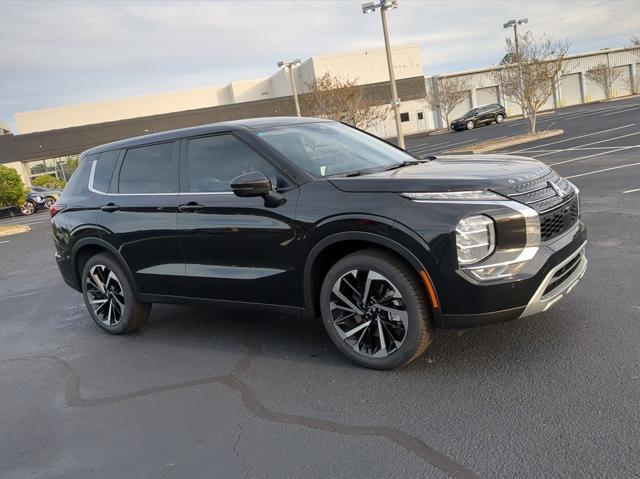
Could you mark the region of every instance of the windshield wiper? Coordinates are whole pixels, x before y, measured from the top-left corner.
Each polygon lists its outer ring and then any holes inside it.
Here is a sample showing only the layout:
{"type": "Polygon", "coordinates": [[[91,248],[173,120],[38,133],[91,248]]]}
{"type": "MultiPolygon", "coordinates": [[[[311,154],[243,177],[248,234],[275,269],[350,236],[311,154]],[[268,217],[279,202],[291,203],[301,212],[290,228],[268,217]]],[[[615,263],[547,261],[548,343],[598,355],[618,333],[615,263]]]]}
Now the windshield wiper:
{"type": "Polygon", "coordinates": [[[422,163],[422,161],[416,160],[405,160],[400,163],[391,166],[384,169],[383,171],[387,171],[400,168],[406,166],[418,164],[422,163]]]}

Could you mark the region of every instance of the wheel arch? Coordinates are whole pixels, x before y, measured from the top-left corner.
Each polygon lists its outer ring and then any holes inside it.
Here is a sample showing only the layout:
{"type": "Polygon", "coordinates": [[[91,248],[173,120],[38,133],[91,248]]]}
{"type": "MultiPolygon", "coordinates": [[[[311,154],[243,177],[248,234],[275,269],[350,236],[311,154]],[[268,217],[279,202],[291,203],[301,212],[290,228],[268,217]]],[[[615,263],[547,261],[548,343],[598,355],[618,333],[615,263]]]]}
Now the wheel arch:
{"type": "Polygon", "coordinates": [[[81,276],[84,265],[89,258],[97,254],[104,252],[110,253],[118,262],[123,268],[136,298],[138,298],[138,292],[136,283],[130,270],[125,260],[115,247],[106,241],[99,238],[83,238],[73,245],[71,252],[72,271],[80,288],[82,288],[82,280],[81,276]]]}
{"type": "Polygon", "coordinates": [[[425,285],[425,291],[435,324],[441,324],[441,315],[436,290],[426,267],[408,248],[389,238],[375,233],[359,231],[334,233],[322,239],[313,247],[307,257],[303,272],[303,295],[306,314],[310,316],[319,316],[319,292],[323,276],[333,264],[342,257],[355,251],[369,247],[377,247],[391,252],[405,260],[418,274],[425,285]],[[422,277],[423,271],[427,278],[422,277]]]}

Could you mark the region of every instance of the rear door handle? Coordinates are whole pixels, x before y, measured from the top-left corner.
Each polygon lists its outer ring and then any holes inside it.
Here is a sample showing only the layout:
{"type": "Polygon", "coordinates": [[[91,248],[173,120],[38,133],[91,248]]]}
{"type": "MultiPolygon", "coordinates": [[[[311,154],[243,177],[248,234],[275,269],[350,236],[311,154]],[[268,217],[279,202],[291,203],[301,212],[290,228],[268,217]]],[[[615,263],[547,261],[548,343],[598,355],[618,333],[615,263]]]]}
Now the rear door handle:
{"type": "Polygon", "coordinates": [[[120,209],[120,206],[113,203],[108,203],[108,204],[100,206],[100,210],[107,212],[112,212],[116,211],[120,209]]]}
{"type": "Polygon", "coordinates": [[[181,205],[178,206],[178,210],[181,212],[195,212],[204,209],[204,205],[196,203],[197,202],[189,202],[189,203],[181,205]]]}

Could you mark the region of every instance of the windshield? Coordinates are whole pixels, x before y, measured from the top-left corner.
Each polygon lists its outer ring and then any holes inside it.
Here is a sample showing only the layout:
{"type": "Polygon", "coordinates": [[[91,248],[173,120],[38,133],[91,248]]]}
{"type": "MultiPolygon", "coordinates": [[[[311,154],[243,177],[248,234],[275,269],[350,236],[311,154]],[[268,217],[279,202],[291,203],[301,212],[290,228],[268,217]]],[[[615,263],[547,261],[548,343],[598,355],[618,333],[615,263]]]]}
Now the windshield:
{"type": "Polygon", "coordinates": [[[474,116],[478,110],[477,108],[474,108],[465,113],[464,117],[467,117],[474,116]]]}
{"type": "Polygon", "coordinates": [[[258,136],[282,153],[286,157],[315,176],[327,176],[351,173],[379,171],[410,161],[417,161],[414,157],[403,151],[358,130],[335,122],[316,122],[268,128],[257,132],[258,136]]]}

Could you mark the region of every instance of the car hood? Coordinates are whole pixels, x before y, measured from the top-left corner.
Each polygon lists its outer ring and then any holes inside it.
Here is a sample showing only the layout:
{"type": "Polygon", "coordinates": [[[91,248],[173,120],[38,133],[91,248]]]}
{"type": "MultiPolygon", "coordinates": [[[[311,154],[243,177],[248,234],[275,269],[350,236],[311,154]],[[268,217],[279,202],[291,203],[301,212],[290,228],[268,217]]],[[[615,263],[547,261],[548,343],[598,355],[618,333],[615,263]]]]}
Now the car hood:
{"type": "Polygon", "coordinates": [[[465,121],[469,119],[474,118],[470,116],[468,117],[461,117],[451,120],[452,123],[465,121]]]}
{"type": "Polygon", "coordinates": [[[504,191],[515,190],[519,184],[526,183],[551,173],[551,169],[539,161],[523,157],[507,155],[452,155],[450,156],[440,156],[433,160],[392,170],[353,177],[339,177],[329,178],[330,182],[340,190],[350,192],[433,192],[493,189],[504,191]]]}

